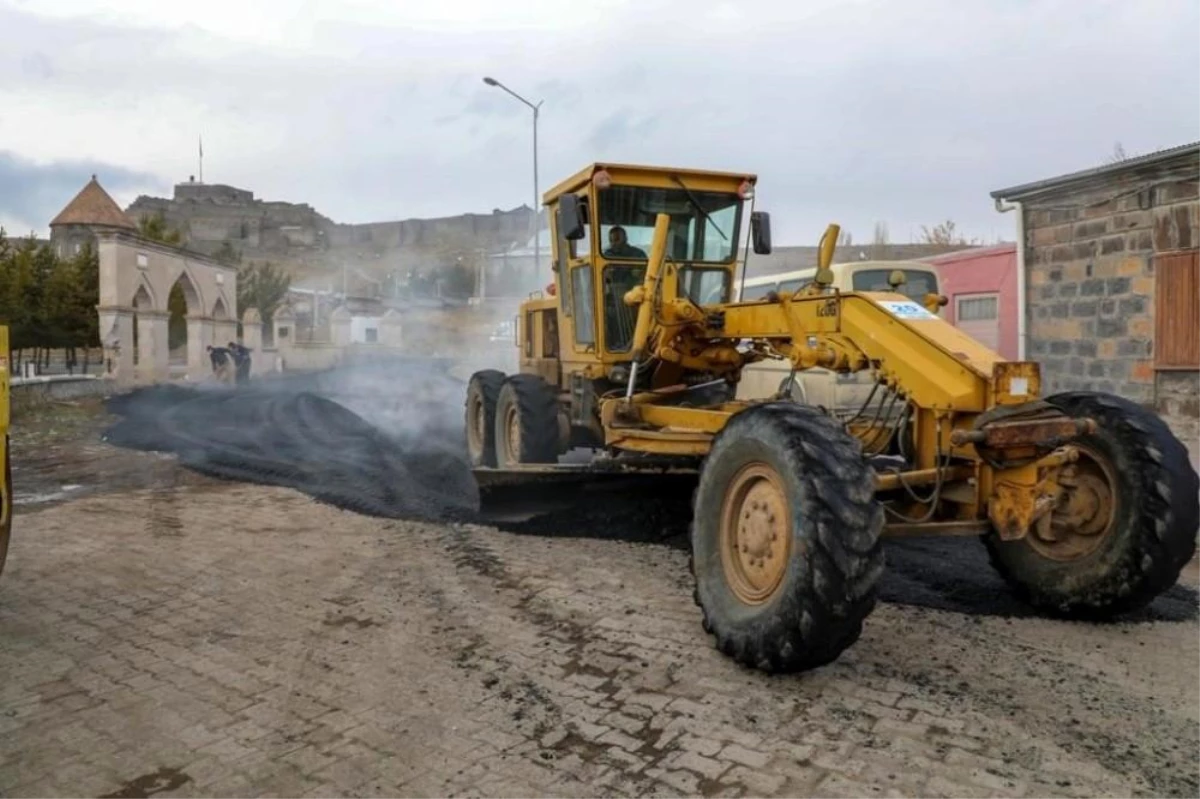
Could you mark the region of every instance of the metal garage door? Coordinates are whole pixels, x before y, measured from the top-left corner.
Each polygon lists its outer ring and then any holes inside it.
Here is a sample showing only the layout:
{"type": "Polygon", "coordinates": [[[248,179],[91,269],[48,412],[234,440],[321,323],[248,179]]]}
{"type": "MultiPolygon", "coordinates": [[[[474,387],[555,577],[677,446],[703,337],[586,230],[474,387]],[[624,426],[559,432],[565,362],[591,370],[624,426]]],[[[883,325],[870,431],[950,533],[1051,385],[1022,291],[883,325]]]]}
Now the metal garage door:
{"type": "Polygon", "coordinates": [[[1000,343],[998,295],[994,293],[988,294],[960,294],[955,297],[955,321],[956,326],[992,350],[999,351],[1000,343]]]}

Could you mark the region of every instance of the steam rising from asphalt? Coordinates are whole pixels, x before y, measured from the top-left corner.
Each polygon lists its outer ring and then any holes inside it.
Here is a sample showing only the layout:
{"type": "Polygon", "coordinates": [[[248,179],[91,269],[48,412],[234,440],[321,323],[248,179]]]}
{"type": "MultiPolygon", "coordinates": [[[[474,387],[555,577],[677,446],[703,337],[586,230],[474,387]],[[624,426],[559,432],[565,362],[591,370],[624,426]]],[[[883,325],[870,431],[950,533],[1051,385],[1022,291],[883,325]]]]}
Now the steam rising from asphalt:
{"type": "MultiPolygon", "coordinates": [[[[164,385],[141,389],[112,399],[108,407],[123,420],[108,430],[107,439],[118,446],[176,453],[184,465],[219,478],[292,487],[338,507],[388,518],[482,522],[523,534],[599,536],[654,541],[685,536],[690,518],[691,484],[636,479],[592,485],[581,482],[488,491],[486,508],[467,459],[464,413],[466,383],[471,372],[487,366],[511,373],[517,364],[495,363],[482,354],[473,361],[399,358],[348,364],[326,372],[270,377],[241,387],[164,385]]],[[[567,453],[563,461],[581,460],[584,453],[567,453]]]]}
{"type": "Polygon", "coordinates": [[[466,458],[463,404],[465,385],[450,373],[451,362],[395,358],[347,366],[326,372],[261,379],[243,387],[158,385],[113,398],[109,409],[124,418],[106,434],[111,443],[140,449],[175,452],[187,466],[216,477],[289,486],[343,508],[380,516],[441,521],[476,517],[480,497],[466,458]]]}

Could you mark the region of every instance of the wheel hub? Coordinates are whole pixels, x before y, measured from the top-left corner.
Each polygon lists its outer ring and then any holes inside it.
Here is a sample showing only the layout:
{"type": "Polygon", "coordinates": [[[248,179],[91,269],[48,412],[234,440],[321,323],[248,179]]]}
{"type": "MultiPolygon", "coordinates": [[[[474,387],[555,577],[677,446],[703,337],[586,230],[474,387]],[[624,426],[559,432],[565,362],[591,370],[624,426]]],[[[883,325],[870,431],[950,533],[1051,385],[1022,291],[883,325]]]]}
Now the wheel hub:
{"type": "Polygon", "coordinates": [[[778,474],[766,464],[753,464],[742,469],[730,484],[722,516],[722,560],[728,584],[737,598],[748,604],[760,604],[770,598],[782,583],[790,554],[792,537],[790,509],[778,474]]]}
{"type": "Polygon", "coordinates": [[[1095,551],[1116,526],[1117,503],[1115,474],[1106,459],[1088,448],[1080,447],[1080,458],[1078,462],[1064,468],[1060,474],[1058,502],[1047,523],[1035,525],[1029,543],[1043,555],[1054,560],[1065,561],[1078,559],[1095,551]]]}
{"type": "Polygon", "coordinates": [[[505,420],[505,425],[508,457],[511,462],[518,462],[520,457],[521,432],[519,416],[515,407],[511,407],[507,409],[505,420]]]}
{"type": "Polygon", "coordinates": [[[482,451],[485,438],[485,414],[483,401],[477,397],[473,397],[470,410],[471,423],[468,429],[468,437],[471,448],[474,453],[478,453],[482,451]]]}

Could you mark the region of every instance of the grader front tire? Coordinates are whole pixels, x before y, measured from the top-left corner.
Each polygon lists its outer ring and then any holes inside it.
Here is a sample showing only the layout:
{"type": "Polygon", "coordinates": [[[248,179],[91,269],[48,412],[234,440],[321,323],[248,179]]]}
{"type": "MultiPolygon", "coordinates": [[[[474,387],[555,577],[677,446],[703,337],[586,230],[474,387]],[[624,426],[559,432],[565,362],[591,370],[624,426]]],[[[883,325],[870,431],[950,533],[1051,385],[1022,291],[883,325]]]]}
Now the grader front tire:
{"type": "Polygon", "coordinates": [[[755,406],[735,416],[716,437],[704,465],[696,495],[691,535],[696,602],[702,610],[705,629],[713,635],[720,650],[744,665],[768,672],[799,672],[827,664],[858,639],[863,621],[874,607],[876,584],[885,564],[879,540],[884,514],[875,500],[872,473],[863,461],[860,444],[832,419],[813,408],[785,401],[755,406]]]}
{"type": "Polygon", "coordinates": [[[1072,392],[1050,397],[1046,400],[1070,416],[1095,418],[1098,431],[1077,441],[1082,456],[1065,477],[1067,492],[1051,517],[1049,530],[1031,529],[1022,540],[1003,541],[993,534],[984,539],[994,566],[1024,600],[1053,614],[1079,618],[1110,618],[1142,607],[1175,583],[1182,568],[1194,556],[1200,524],[1200,480],[1191,464],[1187,450],[1158,416],[1121,397],[1088,392],[1072,392]]]}

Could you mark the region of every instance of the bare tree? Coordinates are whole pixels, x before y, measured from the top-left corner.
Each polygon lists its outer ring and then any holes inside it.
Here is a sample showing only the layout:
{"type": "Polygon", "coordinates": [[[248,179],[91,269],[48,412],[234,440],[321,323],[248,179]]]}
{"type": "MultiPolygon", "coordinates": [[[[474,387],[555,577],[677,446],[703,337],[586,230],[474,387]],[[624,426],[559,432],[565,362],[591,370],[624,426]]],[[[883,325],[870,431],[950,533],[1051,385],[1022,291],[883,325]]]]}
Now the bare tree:
{"type": "Polygon", "coordinates": [[[874,225],[872,244],[870,248],[870,258],[876,260],[884,258],[886,254],[887,246],[890,241],[888,226],[885,221],[876,221],[874,225]]]}
{"type": "Polygon", "coordinates": [[[1127,159],[1127,154],[1120,141],[1116,141],[1114,145],[1112,152],[1109,157],[1107,163],[1111,164],[1118,163],[1127,159]]]}
{"type": "Polygon", "coordinates": [[[852,245],[853,241],[852,233],[847,230],[842,230],[839,235],[837,243],[839,247],[847,247],[852,245]]]}
{"type": "Polygon", "coordinates": [[[978,238],[967,238],[957,230],[954,220],[947,220],[931,228],[922,225],[921,239],[925,243],[939,245],[970,246],[982,243],[978,238]]]}

